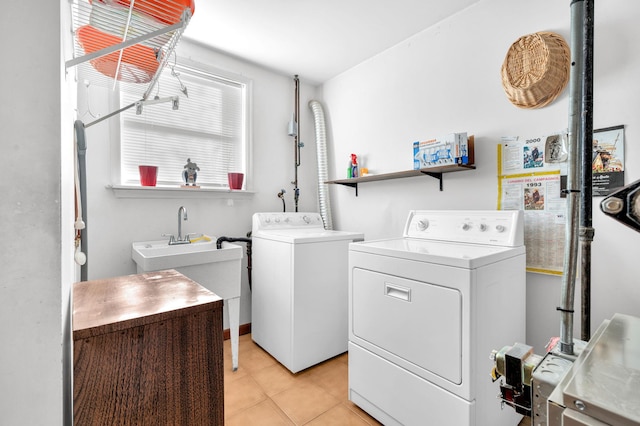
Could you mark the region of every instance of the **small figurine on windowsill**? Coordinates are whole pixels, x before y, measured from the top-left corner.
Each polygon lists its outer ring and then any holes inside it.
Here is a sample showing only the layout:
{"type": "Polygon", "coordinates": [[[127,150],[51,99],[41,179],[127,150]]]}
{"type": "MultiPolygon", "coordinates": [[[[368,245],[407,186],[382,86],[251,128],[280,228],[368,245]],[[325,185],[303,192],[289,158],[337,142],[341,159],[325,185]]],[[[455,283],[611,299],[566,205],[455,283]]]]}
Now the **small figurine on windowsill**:
{"type": "Polygon", "coordinates": [[[193,162],[188,157],[187,162],[188,163],[184,166],[183,177],[185,184],[180,187],[193,188],[200,188],[196,185],[197,173],[200,169],[197,164],[193,162]]]}

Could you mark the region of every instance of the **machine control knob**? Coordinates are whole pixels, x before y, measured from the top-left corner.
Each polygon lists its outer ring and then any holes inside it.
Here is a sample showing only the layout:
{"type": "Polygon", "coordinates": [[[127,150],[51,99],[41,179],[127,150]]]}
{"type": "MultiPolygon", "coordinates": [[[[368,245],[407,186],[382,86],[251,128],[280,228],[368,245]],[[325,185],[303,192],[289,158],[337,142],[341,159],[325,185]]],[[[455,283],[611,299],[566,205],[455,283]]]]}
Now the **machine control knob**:
{"type": "Polygon", "coordinates": [[[276,223],[279,223],[280,222],[280,218],[278,217],[276,217],[275,220],[276,223]]]}
{"type": "Polygon", "coordinates": [[[486,231],[487,229],[487,225],[483,223],[482,222],[479,226],[479,230],[482,232],[486,231]]]}
{"type": "Polygon", "coordinates": [[[471,227],[471,225],[470,224],[465,222],[461,225],[461,229],[464,231],[468,231],[471,227]]]}
{"type": "Polygon", "coordinates": [[[268,217],[266,217],[265,220],[266,223],[270,223],[271,221],[272,220],[268,217]]]}
{"type": "Polygon", "coordinates": [[[504,232],[506,228],[504,227],[506,226],[500,225],[496,225],[495,230],[496,228],[496,231],[500,233],[504,232]]]}
{"type": "Polygon", "coordinates": [[[420,231],[425,231],[429,226],[429,221],[425,219],[421,220],[420,219],[417,223],[417,229],[420,231]]]}
{"type": "Polygon", "coordinates": [[[290,219],[289,217],[286,217],[284,221],[287,223],[291,220],[290,219]]]}
{"type": "Polygon", "coordinates": [[[308,216],[304,215],[303,218],[304,222],[308,224],[309,222],[310,224],[311,220],[308,216]]]}

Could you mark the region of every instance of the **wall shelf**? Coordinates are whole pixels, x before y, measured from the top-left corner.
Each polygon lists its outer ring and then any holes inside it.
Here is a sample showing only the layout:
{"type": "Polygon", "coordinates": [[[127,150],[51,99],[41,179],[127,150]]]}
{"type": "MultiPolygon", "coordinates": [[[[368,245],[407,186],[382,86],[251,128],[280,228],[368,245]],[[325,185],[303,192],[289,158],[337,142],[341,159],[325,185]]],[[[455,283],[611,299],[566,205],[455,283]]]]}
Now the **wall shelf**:
{"type": "Polygon", "coordinates": [[[354,195],[358,196],[358,184],[361,183],[411,177],[422,176],[430,176],[439,180],[440,184],[440,191],[443,191],[443,187],[442,178],[443,174],[447,173],[471,170],[476,169],[475,165],[463,165],[454,164],[450,165],[415,170],[411,170],[396,172],[374,175],[370,175],[362,177],[336,180],[326,181],[327,184],[337,184],[355,188],[356,194],[354,195]]]}
{"type": "Polygon", "coordinates": [[[355,188],[355,195],[358,196],[358,184],[361,183],[411,177],[424,176],[430,176],[439,180],[439,189],[443,192],[443,185],[442,181],[444,172],[445,173],[473,170],[476,168],[474,164],[475,160],[474,147],[475,143],[475,139],[474,135],[468,135],[468,164],[451,164],[414,170],[410,170],[374,175],[369,175],[362,177],[326,181],[325,184],[337,184],[355,188]]]}

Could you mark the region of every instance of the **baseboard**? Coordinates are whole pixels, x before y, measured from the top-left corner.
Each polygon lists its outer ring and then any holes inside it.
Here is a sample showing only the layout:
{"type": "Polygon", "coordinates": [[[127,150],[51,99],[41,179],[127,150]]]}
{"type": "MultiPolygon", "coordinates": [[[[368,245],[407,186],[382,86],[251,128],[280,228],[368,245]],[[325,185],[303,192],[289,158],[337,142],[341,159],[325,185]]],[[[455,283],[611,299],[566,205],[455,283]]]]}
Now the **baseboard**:
{"type": "MultiPolygon", "coordinates": [[[[239,335],[243,335],[251,333],[251,323],[246,323],[248,324],[243,324],[239,326],[239,335]]],[[[226,340],[230,339],[230,330],[228,329],[224,329],[223,332],[223,336],[224,340],[226,340]]]]}

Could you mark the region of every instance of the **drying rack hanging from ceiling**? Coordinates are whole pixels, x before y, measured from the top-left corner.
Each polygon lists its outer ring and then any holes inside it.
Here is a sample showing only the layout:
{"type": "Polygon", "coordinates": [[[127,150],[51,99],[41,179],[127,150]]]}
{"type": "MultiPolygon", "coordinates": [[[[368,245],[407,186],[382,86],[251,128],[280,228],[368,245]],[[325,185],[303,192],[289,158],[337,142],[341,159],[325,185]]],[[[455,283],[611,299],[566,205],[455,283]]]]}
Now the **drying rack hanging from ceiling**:
{"type": "MultiPolygon", "coordinates": [[[[88,124],[79,120],[75,122],[76,147],[78,162],[76,169],[76,210],[78,217],[75,224],[76,261],[81,267],[81,280],[86,281],[88,276],[87,257],[81,250],[87,251],[86,166],[85,158],[86,144],[84,129],[134,106],[140,106],[143,102],[153,103],[165,101],[157,97],[147,100],[164,68],[168,63],[194,11],[194,0],[69,0],[72,31],[74,44],[73,58],[65,62],[65,68],[85,67],[98,71],[87,73],[103,81],[116,82],[136,84],[146,88],[140,100],[103,116],[88,124]]],[[[172,102],[176,110],[178,96],[165,99],[172,102]]]]}
{"type": "MultiPolygon", "coordinates": [[[[194,11],[194,0],[70,0],[74,49],[74,57],[66,62],[66,68],[82,65],[89,65],[103,76],[113,82],[117,81],[139,85],[146,88],[140,101],[113,112],[90,124],[94,124],[133,106],[147,100],[164,68],[168,63],[194,11]]],[[[171,101],[177,102],[172,96],[171,101]]]]}

